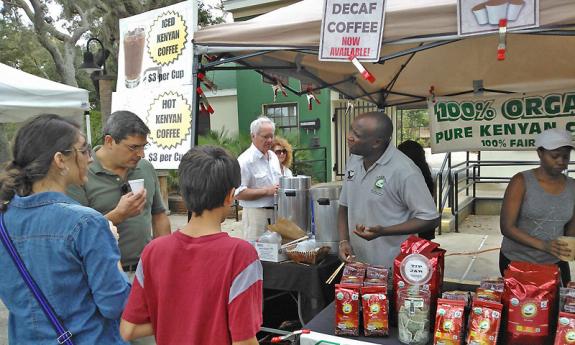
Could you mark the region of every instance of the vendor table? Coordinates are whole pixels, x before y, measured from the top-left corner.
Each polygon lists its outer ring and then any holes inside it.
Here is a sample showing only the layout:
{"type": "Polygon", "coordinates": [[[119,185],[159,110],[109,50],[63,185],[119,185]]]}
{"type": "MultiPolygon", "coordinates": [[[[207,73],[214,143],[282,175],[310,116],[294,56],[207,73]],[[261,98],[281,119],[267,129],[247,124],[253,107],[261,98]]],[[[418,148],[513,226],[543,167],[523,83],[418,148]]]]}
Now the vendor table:
{"type": "Polygon", "coordinates": [[[308,321],[325,307],[334,297],[334,286],[325,284],[325,282],[340,264],[340,260],[334,255],[328,255],[320,263],[313,265],[298,264],[293,262],[276,263],[263,261],[263,289],[276,290],[293,295],[298,304],[298,313],[302,324],[308,321]]]}
{"type": "Polygon", "coordinates": [[[347,345],[372,344],[399,345],[401,344],[398,339],[398,331],[396,327],[390,327],[390,334],[386,337],[365,337],[361,336],[355,337],[338,337],[334,336],[335,322],[335,302],[334,301],[312,319],[309,323],[305,324],[303,328],[311,330],[312,334],[302,334],[300,338],[300,345],[314,345],[322,340],[331,342],[331,344],[347,345]]]}

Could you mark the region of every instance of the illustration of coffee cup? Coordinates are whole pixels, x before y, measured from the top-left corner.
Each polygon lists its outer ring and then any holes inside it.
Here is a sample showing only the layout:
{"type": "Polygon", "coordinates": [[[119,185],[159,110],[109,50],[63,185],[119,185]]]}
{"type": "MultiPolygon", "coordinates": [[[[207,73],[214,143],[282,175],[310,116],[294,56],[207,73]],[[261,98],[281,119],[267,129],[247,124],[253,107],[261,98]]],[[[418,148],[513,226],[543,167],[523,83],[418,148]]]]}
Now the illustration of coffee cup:
{"type": "Polygon", "coordinates": [[[518,18],[521,11],[521,10],[525,4],[524,0],[510,0],[509,3],[507,13],[507,19],[510,21],[514,21],[518,18]]]}
{"type": "Polygon", "coordinates": [[[485,3],[486,8],[488,17],[488,23],[492,25],[498,25],[500,20],[507,18],[507,10],[509,4],[507,0],[491,0],[485,3]]]}
{"type": "Polygon", "coordinates": [[[124,34],[124,59],[125,81],[125,86],[128,88],[133,88],[139,85],[140,81],[142,66],[143,54],[145,43],[145,32],[143,27],[139,27],[128,31],[124,34]]]}
{"type": "Polygon", "coordinates": [[[480,25],[484,25],[488,23],[488,17],[486,7],[484,2],[473,7],[472,10],[478,24],[480,25]]]}

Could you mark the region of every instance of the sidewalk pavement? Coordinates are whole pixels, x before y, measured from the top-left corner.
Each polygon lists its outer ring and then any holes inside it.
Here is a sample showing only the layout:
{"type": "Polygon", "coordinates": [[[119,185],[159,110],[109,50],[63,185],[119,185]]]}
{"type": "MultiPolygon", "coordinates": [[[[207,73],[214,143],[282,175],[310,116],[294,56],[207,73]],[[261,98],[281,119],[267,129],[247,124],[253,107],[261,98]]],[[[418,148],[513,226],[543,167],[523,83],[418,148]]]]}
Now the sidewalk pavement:
{"type": "MultiPolygon", "coordinates": [[[[441,235],[436,235],[436,240],[447,252],[445,260],[445,280],[464,283],[476,283],[483,278],[499,276],[498,262],[499,252],[502,236],[499,229],[499,216],[476,216],[472,215],[467,218],[460,227],[460,233],[445,233],[441,235]]],[[[0,301],[0,345],[8,344],[7,337],[7,326],[8,312],[0,301]]],[[[233,236],[237,236],[237,231],[241,226],[241,222],[237,222],[233,219],[226,219],[221,228],[233,236]]],[[[173,214],[169,216],[174,231],[183,227],[187,222],[187,215],[173,214]]],[[[571,273],[575,278],[575,265],[571,264],[571,273]]]]}

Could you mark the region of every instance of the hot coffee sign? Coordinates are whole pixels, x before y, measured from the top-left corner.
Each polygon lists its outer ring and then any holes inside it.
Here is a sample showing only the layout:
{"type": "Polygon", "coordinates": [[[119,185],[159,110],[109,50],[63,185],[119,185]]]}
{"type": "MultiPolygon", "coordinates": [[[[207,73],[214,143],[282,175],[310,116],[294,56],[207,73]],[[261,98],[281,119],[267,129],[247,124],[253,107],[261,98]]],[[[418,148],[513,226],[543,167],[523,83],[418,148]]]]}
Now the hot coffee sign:
{"type": "Polygon", "coordinates": [[[129,110],[141,117],[150,129],[149,141],[152,145],[146,152],[146,158],[158,169],[176,169],[183,154],[190,148],[193,141],[191,130],[192,115],[195,93],[192,87],[193,48],[192,43],[195,11],[192,2],[187,1],[120,20],[120,41],[117,90],[113,95],[112,110],[129,110]]]}

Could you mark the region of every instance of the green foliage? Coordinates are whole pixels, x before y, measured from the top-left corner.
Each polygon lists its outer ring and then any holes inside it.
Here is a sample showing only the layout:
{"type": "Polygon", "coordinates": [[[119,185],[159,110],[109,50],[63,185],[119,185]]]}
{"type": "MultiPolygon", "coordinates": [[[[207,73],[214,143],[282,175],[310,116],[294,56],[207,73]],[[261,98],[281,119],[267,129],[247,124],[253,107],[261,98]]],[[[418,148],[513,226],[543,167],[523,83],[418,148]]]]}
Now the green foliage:
{"type": "Polygon", "coordinates": [[[13,123],[0,123],[0,164],[12,159],[11,154],[11,149],[13,140],[17,131],[18,125],[13,123]]]}
{"type": "Polygon", "coordinates": [[[230,135],[226,129],[219,130],[210,130],[207,135],[199,136],[198,141],[198,145],[212,145],[221,147],[225,149],[236,158],[251,145],[251,139],[249,134],[240,134],[230,135]]]}
{"type": "Polygon", "coordinates": [[[5,64],[35,75],[52,80],[59,80],[52,58],[46,49],[43,48],[37,40],[34,32],[22,23],[19,16],[13,15],[0,15],[0,61],[5,64]]]}
{"type": "Polygon", "coordinates": [[[101,112],[98,110],[92,109],[90,112],[90,124],[92,139],[92,143],[94,146],[98,144],[101,144],[102,136],[102,127],[103,129],[102,123],[101,112]]]}
{"type": "Polygon", "coordinates": [[[398,111],[398,120],[397,125],[398,129],[397,136],[398,143],[408,140],[416,141],[424,147],[430,147],[430,138],[426,135],[422,136],[423,133],[429,134],[429,116],[426,109],[412,109],[410,110],[402,110],[398,111]]]}

